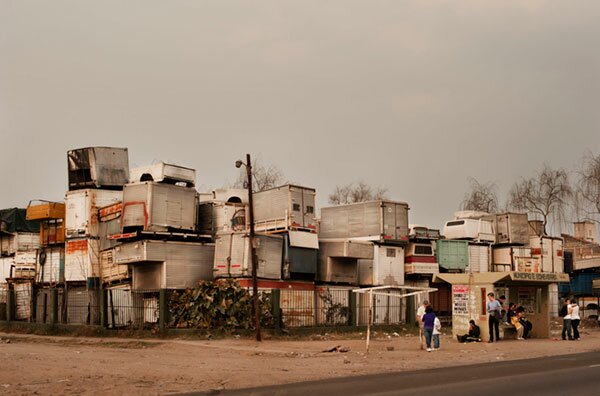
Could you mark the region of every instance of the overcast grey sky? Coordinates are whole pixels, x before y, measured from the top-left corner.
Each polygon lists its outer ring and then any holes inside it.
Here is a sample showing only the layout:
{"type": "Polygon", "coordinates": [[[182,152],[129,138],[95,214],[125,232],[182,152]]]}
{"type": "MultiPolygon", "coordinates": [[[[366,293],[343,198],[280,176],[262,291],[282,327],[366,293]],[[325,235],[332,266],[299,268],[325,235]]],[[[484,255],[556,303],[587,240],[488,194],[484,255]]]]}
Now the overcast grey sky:
{"type": "Polygon", "coordinates": [[[294,1],[48,1],[0,1],[0,207],[25,206],[30,198],[62,199],[66,188],[66,151],[71,148],[94,145],[128,146],[133,167],[161,159],[197,168],[199,187],[211,188],[235,179],[234,161],[248,151],[281,168],[289,180],[316,188],[321,205],[336,184],[361,180],[389,188],[390,198],[409,202],[411,221],[438,227],[449,218],[462,200],[469,176],[495,181],[503,194],[516,179],[531,175],[545,163],[555,167],[575,167],[584,151],[600,152],[600,1],[294,1]]]}

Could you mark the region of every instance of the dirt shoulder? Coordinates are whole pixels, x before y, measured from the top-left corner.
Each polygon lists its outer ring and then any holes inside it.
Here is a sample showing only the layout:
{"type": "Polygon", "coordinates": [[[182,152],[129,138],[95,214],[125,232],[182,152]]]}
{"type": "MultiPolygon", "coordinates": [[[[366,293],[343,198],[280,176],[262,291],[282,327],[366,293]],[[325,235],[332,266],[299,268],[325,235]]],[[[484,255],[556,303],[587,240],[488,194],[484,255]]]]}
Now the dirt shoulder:
{"type": "Polygon", "coordinates": [[[441,351],[428,353],[420,350],[417,337],[377,333],[372,343],[369,355],[365,354],[365,342],[358,333],[353,336],[327,335],[297,340],[275,339],[260,343],[247,339],[192,340],[178,339],[159,340],[143,339],[32,336],[0,333],[0,362],[0,393],[9,395],[18,394],[159,394],[205,390],[238,388],[348,376],[422,369],[556,355],[600,350],[600,330],[583,331],[581,341],[565,341],[538,339],[525,341],[505,340],[499,343],[460,344],[449,336],[441,336],[441,351]],[[322,351],[339,345],[350,349],[345,353],[322,351]]]}

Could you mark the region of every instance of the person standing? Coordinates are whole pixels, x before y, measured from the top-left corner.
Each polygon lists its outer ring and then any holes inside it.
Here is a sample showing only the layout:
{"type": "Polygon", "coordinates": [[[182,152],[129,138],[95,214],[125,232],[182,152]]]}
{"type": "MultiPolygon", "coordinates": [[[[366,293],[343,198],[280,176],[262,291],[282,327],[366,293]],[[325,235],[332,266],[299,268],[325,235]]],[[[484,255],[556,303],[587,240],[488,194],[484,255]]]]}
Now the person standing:
{"type": "Polygon", "coordinates": [[[488,293],[487,311],[489,315],[488,321],[489,331],[489,342],[492,343],[494,342],[494,333],[497,343],[500,339],[499,334],[499,328],[500,320],[502,316],[501,311],[501,304],[494,298],[494,293],[488,293]]]}
{"type": "Polygon", "coordinates": [[[573,333],[573,339],[576,340],[580,340],[580,334],[578,328],[578,327],[580,323],[580,315],[579,313],[580,309],[578,304],[576,300],[572,300],[574,301],[571,301],[571,325],[573,333]]]}
{"type": "Polygon", "coordinates": [[[440,319],[436,316],[434,320],[433,337],[433,350],[435,351],[439,350],[440,346],[441,325],[440,319]]]}
{"type": "Polygon", "coordinates": [[[427,306],[425,313],[422,318],[423,326],[425,337],[426,342],[427,352],[431,352],[433,333],[436,316],[431,306],[427,306]]]}
{"type": "Polygon", "coordinates": [[[570,299],[566,299],[565,303],[561,309],[560,315],[563,319],[562,340],[568,340],[566,339],[572,340],[573,338],[572,334],[571,319],[571,314],[570,310],[572,310],[570,307],[571,304],[570,299]]]}
{"type": "Polygon", "coordinates": [[[424,300],[422,304],[418,307],[416,314],[416,317],[419,328],[419,334],[420,348],[423,349],[424,340],[423,323],[423,317],[425,314],[426,309],[429,305],[429,304],[428,300],[424,300]]]}

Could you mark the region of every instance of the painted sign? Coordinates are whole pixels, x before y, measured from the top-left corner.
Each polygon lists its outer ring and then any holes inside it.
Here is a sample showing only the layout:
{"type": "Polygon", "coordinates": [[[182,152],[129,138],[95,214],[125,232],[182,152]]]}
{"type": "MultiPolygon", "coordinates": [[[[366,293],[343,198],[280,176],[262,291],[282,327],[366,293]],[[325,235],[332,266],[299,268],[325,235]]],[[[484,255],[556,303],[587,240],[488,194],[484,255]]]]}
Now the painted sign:
{"type": "Polygon", "coordinates": [[[526,281],[549,282],[568,282],[569,278],[568,274],[560,273],[541,273],[519,272],[512,272],[511,275],[511,279],[515,281],[526,281]]]}
{"type": "Polygon", "coordinates": [[[453,285],[452,287],[453,303],[452,307],[453,315],[469,315],[469,286],[465,285],[453,285]]]}

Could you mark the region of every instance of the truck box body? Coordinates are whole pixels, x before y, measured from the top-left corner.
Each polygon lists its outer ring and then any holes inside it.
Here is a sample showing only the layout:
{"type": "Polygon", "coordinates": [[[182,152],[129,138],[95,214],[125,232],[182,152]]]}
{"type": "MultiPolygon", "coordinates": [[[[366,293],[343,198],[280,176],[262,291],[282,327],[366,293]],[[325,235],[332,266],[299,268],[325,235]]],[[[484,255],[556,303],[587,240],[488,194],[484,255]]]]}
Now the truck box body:
{"type": "Polygon", "coordinates": [[[55,220],[49,220],[41,222],[40,231],[40,242],[41,246],[46,246],[60,244],[64,244],[65,238],[65,231],[64,227],[65,223],[63,219],[59,219],[55,220]]]}
{"type": "Polygon", "coordinates": [[[494,272],[505,272],[509,271],[530,272],[540,272],[539,260],[534,259],[531,255],[531,250],[529,247],[507,246],[495,246],[492,250],[492,267],[494,272]]]}
{"type": "Polygon", "coordinates": [[[192,188],[154,182],[131,183],[124,187],[123,194],[122,231],[127,232],[131,230],[139,230],[161,232],[166,232],[171,230],[194,231],[196,219],[196,191],[192,188]]]}
{"type": "Polygon", "coordinates": [[[216,189],[209,192],[204,192],[198,193],[198,202],[212,202],[233,203],[248,204],[248,192],[246,189],[227,188],[223,189],[216,189]]]}
{"type": "Polygon", "coordinates": [[[129,171],[128,150],[124,148],[98,147],[90,147],[71,150],[67,152],[69,190],[93,188],[122,188],[122,186],[129,182],[129,171]]]}
{"type": "Polygon", "coordinates": [[[166,241],[148,240],[142,240],[118,245],[114,249],[114,262],[119,265],[129,264],[132,271],[133,288],[137,290],[142,289],[158,289],[162,288],[173,289],[183,289],[195,286],[201,280],[213,280],[214,244],[166,241]]]}
{"type": "MultiPolygon", "coordinates": [[[[237,233],[228,233],[218,234],[215,243],[215,253],[214,268],[216,277],[247,277],[252,275],[250,239],[246,232],[239,232],[237,233]]],[[[281,236],[261,235],[256,235],[258,242],[256,253],[258,262],[257,273],[257,277],[265,279],[274,279],[278,280],[282,278],[283,246],[283,239],[281,236]]]]}
{"type": "Polygon", "coordinates": [[[439,266],[436,260],[435,251],[435,241],[422,240],[418,242],[410,242],[405,249],[405,274],[433,274],[439,272],[439,266]]]}
{"type": "Polygon", "coordinates": [[[453,240],[469,240],[490,242],[494,242],[496,238],[493,229],[493,225],[492,221],[481,219],[457,219],[446,222],[443,232],[446,239],[453,240]]]}
{"type": "Polygon", "coordinates": [[[65,245],[60,246],[55,246],[43,248],[37,256],[36,280],[40,283],[53,285],[64,282],[65,256],[65,245]]]}
{"type": "Polygon", "coordinates": [[[373,259],[362,259],[358,260],[358,267],[359,285],[364,286],[378,286],[391,285],[395,286],[404,284],[404,250],[402,247],[387,245],[383,245],[373,244],[373,259]]]}
{"type": "Polygon", "coordinates": [[[328,240],[320,239],[319,242],[320,249],[328,256],[333,257],[344,257],[362,259],[372,259],[374,251],[372,242],[366,241],[342,240],[328,240]]]}
{"type": "Polygon", "coordinates": [[[213,202],[203,202],[198,205],[197,214],[197,232],[202,235],[210,235],[214,238],[217,234],[244,231],[247,229],[247,205],[239,203],[213,202]]]}
{"type": "Polygon", "coordinates": [[[65,280],[68,282],[77,282],[86,281],[88,278],[100,276],[99,258],[100,254],[99,243],[99,239],[89,238],[68,239],[65,244],[65,263],[64,268],[65,280]]]}
{"type": "Polygon", "coordinates": [[[26,215],[27,220],[43,220],[60,219],[64,219],[65,215],[65,204],[62,202],[44,202],[34,205],[30,204],[27,208],[26,215]]]}
{"type": "Polygon", "coordinates": [[[254,193],[254,212],[255,228],[257,232],[268,232],[294,230],[303,230],[316,232],[317,228],[315,195],[316,195],[315,189],[291,185],[286,185],[254,193]]]}
{"type": "Polygon", "coordinates": [[[122,202],[117,202],[99,209],[99,224],[100,246],[100,250],[103,251],[107,250],[117,245],[119,241],[109,237],[114,235],[121,234],[122,206],[122,202]]]}
{"type": "Polygon", "coordinates": [[[283,275],[285,279],[294,279],[313,280],[316,278],[318,259],[318,239],[317,234],[298,231],[289,231],[284,237],[283,275]]]}
{"type": "Polygon", "coordinates": [[[530,240],[529,245],[531,249],[531,256],[535,259],[539,260],[539,265],[541,272],[548,272],[555,273],[564,272],[563,238],[543,236],[541,237],[531,237],[530,240]]]}
{"type": "Polygon", "coordinates": [[[99,237],[100,232],[99,228],[98,209],[105,206],[121,201],[122,197],[122,191],[105,190],[95,189],[83,189],[67,192],[65,200],[66,208],[65,230],[66,238],[99,237]]]}
{"type": "Polygon", "coordinates": [[[460,240],[438,240],[436,244],[436,253],[437,261],[440,267],[449,270],[465,270],[469,264],[468,241],[460,240]]]}
{"type": "Polygon", "coordinates": [[[320,254],[319,258],[318,273],[317,277],[319,281],[329,283],[341,283],[354,285],[358,284],[358,259],[346,257],[331,257],[320,254]]]}
{"type": "Polygon", "coordinates": [[[130,277],[129,266],[128,264],[117,264],[114,259],[115,259],[115,254],[113,248],[101,251],[100,256],[100,262],[102,281],[105,283],[109,283],[126,279],[130,277]]]}
{"type": "Polygon", "coordinates": [[[490,264],[490,258],[491,254],[490,249],[490,245],[482,244],[469,244],[468,251],[469,249],[469,265],[465,269],[466,272],[477,273],[489,272],[490,264]]]}
{"type": "Polygon", "coordinates": [[[496,236],[495,243],[498,244],[525,245],[529,243],[529,224],[527,214],[521,213],[504,213],[489,216],[487,219],[493,221],[496,236]]]}
{"type": "Polygon", "coordinates": [[[393,243],[403,243],[408,242],[408,204],[381,200],[322,208],[319,237],[323,239],[334,239],[338,238],[375,241],[393,243]]]}
{"type": "Polygon", "coordinates": [[[175,183],[185,183],[187,187],[192,187],[195,185],[196,177],[196,173],[195,169],[185,167],[177,165],[160,162],[148,166],[135,168],[131,170],[131,182],[140,182],[149,181],[175,183]]]}
{"type": "Polygon", "coordinates": [[[38,233],[19,232],[15,233],[6,233],[0,232],[0,256],[11,256],[18,252],[34,250],[40,248],[40,237],[38,233]]]}
{"type": "Polygon", "coordinates": [[[0,284],[6,284],[7,280],[6,279],[10,277],[11,277],[11,267],[12,267],[14,271],[15,261],[15,260],[14,256],[9,256],[5,257],[0,257],[0,284]]]}

